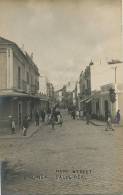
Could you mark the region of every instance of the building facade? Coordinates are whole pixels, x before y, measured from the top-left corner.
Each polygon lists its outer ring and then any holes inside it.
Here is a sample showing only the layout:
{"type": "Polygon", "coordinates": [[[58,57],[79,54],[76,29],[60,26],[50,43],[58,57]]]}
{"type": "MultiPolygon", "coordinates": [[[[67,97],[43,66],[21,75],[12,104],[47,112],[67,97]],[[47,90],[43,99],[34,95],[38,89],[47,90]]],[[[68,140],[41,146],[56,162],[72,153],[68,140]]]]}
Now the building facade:
{"type": "Polygon", "coordinates": [[[123,98],[123,84],[118,84],[117,87],[116,96],[116,100],[113,104],[110,99],[110,93],[109,95],[110,88],[111,88],[115,89],[115,85],[112,83],[110,84],[109,84],[101,86],[100,91],[93,91],[92,96],[91,103],[92,101],[92,117],[97,119],[104,120],[105,120],[106,116],[106,112],[107,114],[108,110],[111,114],[113,122],[115,119],[116,113],[118,109],[120,109],[121,117],[121,122],[123,125],[123,106],[122,102],[123,98]]]}
{"type": "Polygon", "coordinates": [[[81,111],[82,109],[85,113],[86,111],[90,113],[91,113],[91,102],[89,98],[91,97],[91,67],[90,65],[86,67],[84,72],[83,70],[80,75],[79,82],[80,90],[79,101],[79,105],[81,111]]]}
{"type": "Polygon", "coordinates": [[[47,82],[46,86],[47,84],[47,96],[49,100],[49,107],[53,107],[54,105],[54,98],[55,96],[54,91],[54,87],[52,83],[48,82],[47,82]]]}
{"type": "Polygon", "coordinates": [[[55,99],[56,103],[60,106],[59,107],[63,108],[64,107],[63,104],[63,89],[58,89],[60,90],[55,91],[55,99]]]}
{"type": "Polygon", "coordinates": [[[25,115],[30,115],[31,119],[32,118],[35,111],[38,107],[40,99],[38,94],[39,86],[39,72],[37,67],[33,61],[32,56],[30,56],[19,48],[16,43],[13,42],[5,39],[1,37],[0,40],[0,126],[3,127],[9,127],[10,123],[9,118],[14,117],[16,124],[19,128],[21,128],[23,119],[25,115]]]}

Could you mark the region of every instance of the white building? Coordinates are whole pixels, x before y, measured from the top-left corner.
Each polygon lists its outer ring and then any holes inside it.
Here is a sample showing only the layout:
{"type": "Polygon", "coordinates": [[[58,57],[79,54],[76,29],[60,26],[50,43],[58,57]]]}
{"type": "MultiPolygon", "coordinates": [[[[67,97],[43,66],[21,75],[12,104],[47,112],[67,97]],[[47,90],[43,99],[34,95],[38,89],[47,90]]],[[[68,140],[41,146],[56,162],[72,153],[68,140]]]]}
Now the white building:
{"type": "Polygon", "coordinates": [[[110,88],[115,88],[115,85],[113,84],[109,84],[101,86],[100,90],[96,91],[93,91],[92,96],[91,105],[92,103],[92,116],[98,119],[105,119],[106,112],[109,111],[110,111],[111,115],[112,115],[112,119],[114,120],[117,110],[120,109],[121,117],[121,124],[123,124],[123,84],[119,84],[117,85],[117,89],[116,102],[114,103],[113,104],[110,100],[109,92],[110,88]]]}

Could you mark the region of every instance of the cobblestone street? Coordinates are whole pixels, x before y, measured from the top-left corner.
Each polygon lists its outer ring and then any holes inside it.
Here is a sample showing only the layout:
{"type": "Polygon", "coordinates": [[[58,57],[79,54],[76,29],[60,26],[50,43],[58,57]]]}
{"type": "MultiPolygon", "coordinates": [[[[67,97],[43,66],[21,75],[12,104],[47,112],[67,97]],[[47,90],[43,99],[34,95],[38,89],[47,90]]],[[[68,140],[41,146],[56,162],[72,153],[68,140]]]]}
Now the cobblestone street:
{"type": "Polygon", "coordinates": [[[4,139],[0,141],[0,153],[1,159],[7,160],[9,168],[5,189],[6,192],[18,192],[22,195],[33,194],[65,194],[104,193],[114,193],[123,191],[123,172],[122,168],[123,160],[122,156],[123,152],[123,133],[121,128],[118,128],[113,131],[104,131],[104,126],[100,126],[86,125],[85,121],[79,120],[72,120],[70,116],[66,116],[62,127],[56,125],[55,130],[52,130],[50,126],[43,125],[33,136],[27,139],[9,139],[11,140],[4,139]]]}

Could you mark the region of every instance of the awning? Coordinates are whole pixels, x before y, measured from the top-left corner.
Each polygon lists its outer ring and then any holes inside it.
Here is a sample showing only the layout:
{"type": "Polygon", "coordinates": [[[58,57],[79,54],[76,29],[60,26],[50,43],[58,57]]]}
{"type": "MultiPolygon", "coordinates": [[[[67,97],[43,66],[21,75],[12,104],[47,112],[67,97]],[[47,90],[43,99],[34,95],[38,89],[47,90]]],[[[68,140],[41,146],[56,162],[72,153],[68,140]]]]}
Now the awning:
{"type": "Polygon", "coordinates": [[[87,98],[80,100],[80,103],[85,101],[89,99],[90,98],[87,98]]]}
{"type": "Polygon", "coordinates": [[[40,98],[41,101],[47,101],[48,102],[49,101],[48,98],[40,98]]]}
{"type": "Polygon", "coordinates": [[[85,102],[88,103],[92,100],[92,97],[90,98],[85,102]]]}
{"type": "Polygon", "coordinates": [[[0,97],[21,97],[34,98],[40,99],[40,96],[36,95],[35,96],[33,95],[27,94],[20,92],[16,92],[12,91],[14,92],[10,91],[0,91],[0,97]]]}
{"type": "Polygon", "coordinates": [[[90,102],[93,98],[95,96],[90,96],[90,97],[80,100],[80,104],[82,102],[86,102],[86,103],[90,102]]]}

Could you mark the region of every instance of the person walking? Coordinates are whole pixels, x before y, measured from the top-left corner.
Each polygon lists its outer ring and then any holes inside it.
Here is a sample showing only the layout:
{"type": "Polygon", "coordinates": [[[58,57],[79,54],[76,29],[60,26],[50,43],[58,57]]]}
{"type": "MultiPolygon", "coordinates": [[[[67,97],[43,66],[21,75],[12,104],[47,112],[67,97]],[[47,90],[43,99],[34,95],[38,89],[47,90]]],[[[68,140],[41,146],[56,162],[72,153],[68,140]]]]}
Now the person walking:
{"type": "Polygon", "coordinates": [[[39,115],[38,110],[35,115],[35,120],[36,126],[39,126],[39,115]]]}
{"type": "Polygon", "coordinates": [[[15,134],[15,129],[16,127],[14,118],[12,118],[11,126],[12,134],[15,134]]]}
{"type": "Polygon", "coordinates": [[[73,109],[71,114],[73,119],[75,120],[76,115],[75,110],[74,111],[73,109]]]}
{"type": "Polygon", "coordinates": [[[79,115],[81,114],[79,114],[79,110],[76,110],[76,117],[78,121],[80,117],[79,115]]]}
{"type": "Polygon", "coordinates": [[[54,131],[55,123],[55,116],[54,111],[51,115],[51,121],[50,119],[52,128],[54,131]]]}
{"type": "Polygon", "coordinates": [[[86,113],[86,124],[89,125],[90,121],[90,115],[88,111],[86,113]]]}
{"type": "Polygon", "coordinates": [[[57,117],[58,119],[58,125],[59,123],[61,127],[63,123],[63,118],[61,113],[59,113],[57,117]]]}
{"type": "Polygon", "coordinates": [[[83,114],[84,116],[83,110],[80,110],[80,119],[83,119],[83,114]]]}
{"type": "Polygon", "coordinates": [[[115,130],[112,128],[112,124],[111,115],[109,111],[108,111],[106,115],[106,124],[105,131],[107,131],[111,129],[111,130],[115,130]]]}
{"type": "Polygon", "coordinates": [[[24,117],[26,118],[24,118],[22,127],[23,131],[23,136],[26,136],[27,135],[28,123],[27,116],[24,117]]]}
{"type": "Polygon", "coordinates": [[[120,114],[120,110],[118,109],[116,116],[116,122],[119,126],[120,121],[120,117],[121,119],[120,114]]]}
{"type": "Polygon", "coordinates": [[[45,120],[45,111],[43,110],[42,109],[41,114],[42,122],[46,121],[45,120]]]}

